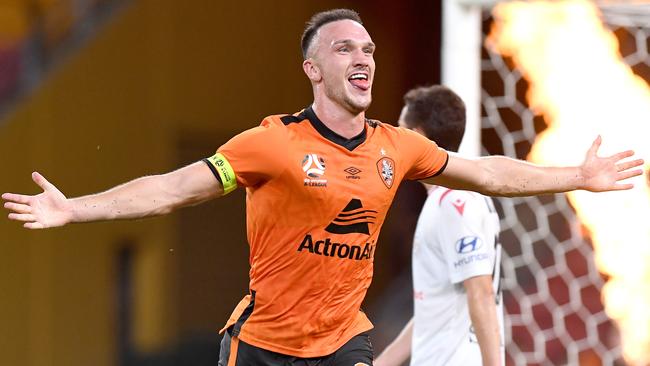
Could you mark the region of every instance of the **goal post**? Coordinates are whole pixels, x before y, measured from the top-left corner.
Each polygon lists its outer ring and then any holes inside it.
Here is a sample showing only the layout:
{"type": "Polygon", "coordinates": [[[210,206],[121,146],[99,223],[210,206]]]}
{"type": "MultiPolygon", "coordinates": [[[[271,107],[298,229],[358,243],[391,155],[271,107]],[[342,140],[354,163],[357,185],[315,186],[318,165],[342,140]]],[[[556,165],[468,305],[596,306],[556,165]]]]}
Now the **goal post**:
{"type": "Polygon", "coordinates": [[[480,155],[480,103],[481,97],[480,72],[480,56],[482,40],[481,27],[481,21],[482,9],[480,5],[474,4],[465,4],[456,0],[444,0],[443,7],[443,25],[441,61],[442,73],[441,71],[442,84],[447,86],[456,92],[465,101],[467,121],[466,131],[458,151],[462,154],[473,157],[480,155]]]}

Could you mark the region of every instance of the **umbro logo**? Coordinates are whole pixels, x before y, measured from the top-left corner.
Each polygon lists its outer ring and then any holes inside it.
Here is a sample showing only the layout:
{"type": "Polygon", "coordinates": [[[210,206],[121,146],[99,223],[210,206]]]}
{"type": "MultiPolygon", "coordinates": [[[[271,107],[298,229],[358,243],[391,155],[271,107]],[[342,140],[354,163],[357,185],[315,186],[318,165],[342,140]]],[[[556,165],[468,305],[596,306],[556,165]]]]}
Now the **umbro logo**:
{"type": "Polygon", "coordinates": [[[325,229],[328,232],[337,234],[360,233],[369,235],[369,228],[368,224],[373,223],[376,218],[377,211],[373,210],[364,210],[361,201],[358,199],[352,199],[346,206],[337,216],[325,229]]]}
{"type": "Polygon", "coordinates": [[[349,167],[344,170],[344,171],[349,174],[352,175],[356,175],[360,173],[361,171],[361,170],[355,167],[349,167]]]}
{"type": "Polygon", "coordinates": [[[362,172],[361,170],[355,167],[349,167],[344,170],[348,175],[345,177],[348,179],[352,179],[356,180],[361,179],[361,177],[357,175],[362,172]]]}

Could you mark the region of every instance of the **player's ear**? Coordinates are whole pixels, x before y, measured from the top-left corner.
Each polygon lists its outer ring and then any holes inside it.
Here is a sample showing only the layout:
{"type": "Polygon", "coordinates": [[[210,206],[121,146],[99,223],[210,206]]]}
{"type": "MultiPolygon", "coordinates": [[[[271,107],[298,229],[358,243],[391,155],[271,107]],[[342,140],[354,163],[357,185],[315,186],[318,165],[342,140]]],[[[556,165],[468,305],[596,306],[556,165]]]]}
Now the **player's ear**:
{"type": "Polygon", "coordinates": [[[322,75],[321,74],[320,69],[316,63],[315,62],[313,58],[306,58],[308,59],[304,60],[302,65],[305,73],[309,79],[313,82],[318,82],[322,79],[322,75]]]}

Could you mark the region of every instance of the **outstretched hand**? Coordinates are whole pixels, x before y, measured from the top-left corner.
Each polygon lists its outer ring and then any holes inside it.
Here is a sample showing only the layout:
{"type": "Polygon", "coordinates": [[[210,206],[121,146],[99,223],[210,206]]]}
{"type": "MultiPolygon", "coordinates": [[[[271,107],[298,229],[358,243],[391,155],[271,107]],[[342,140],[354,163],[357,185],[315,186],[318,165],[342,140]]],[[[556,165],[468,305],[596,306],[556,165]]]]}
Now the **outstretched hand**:
{"type": "Polygon", "coordinates": [[[9,193],[3,193],[2,198],[5,202],[4,207],[12,212],[8,214],[8,219],[24,222],[24,227],[31,229],[40,229],[52,227],[62,226],[70,222],[72,216],[69,202],[65,196],[53,185],[37,172],[31,174],[34,182],[42,188],[43,192],[37,195],[25,195],[9,193]]]}
{"type": "Polygon", "coordinates": [[[621,152],[608,157],[598,157],[597,153],[602,141],[601,136],[598,136],[588,151],[585,160],[581,166],[582,174],[584,181],[582,189],[594,192],[621,190],[625,190],[633,188],[633,183],[620,183],[626,179],[640,175],[644,172],[640,169],[633,169],[645,164],[642,159],[627,161],[621,161],[635,154],[632,150],[621,152]]]}

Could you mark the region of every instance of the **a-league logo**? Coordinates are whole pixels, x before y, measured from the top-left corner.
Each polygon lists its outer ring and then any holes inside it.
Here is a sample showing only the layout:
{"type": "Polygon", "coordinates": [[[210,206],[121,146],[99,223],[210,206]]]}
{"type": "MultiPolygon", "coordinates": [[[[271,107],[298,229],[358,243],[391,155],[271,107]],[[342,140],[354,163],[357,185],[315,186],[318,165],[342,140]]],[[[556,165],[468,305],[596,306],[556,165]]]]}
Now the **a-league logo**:
{"type": "Polygon", "coordinates": [[[307,154],[303,159],[302,164],[302,168],[308,177],[313,178],[318,178],[322,176],[325,172],[325,162],[323,158],[315,154],[307,154]]]}

